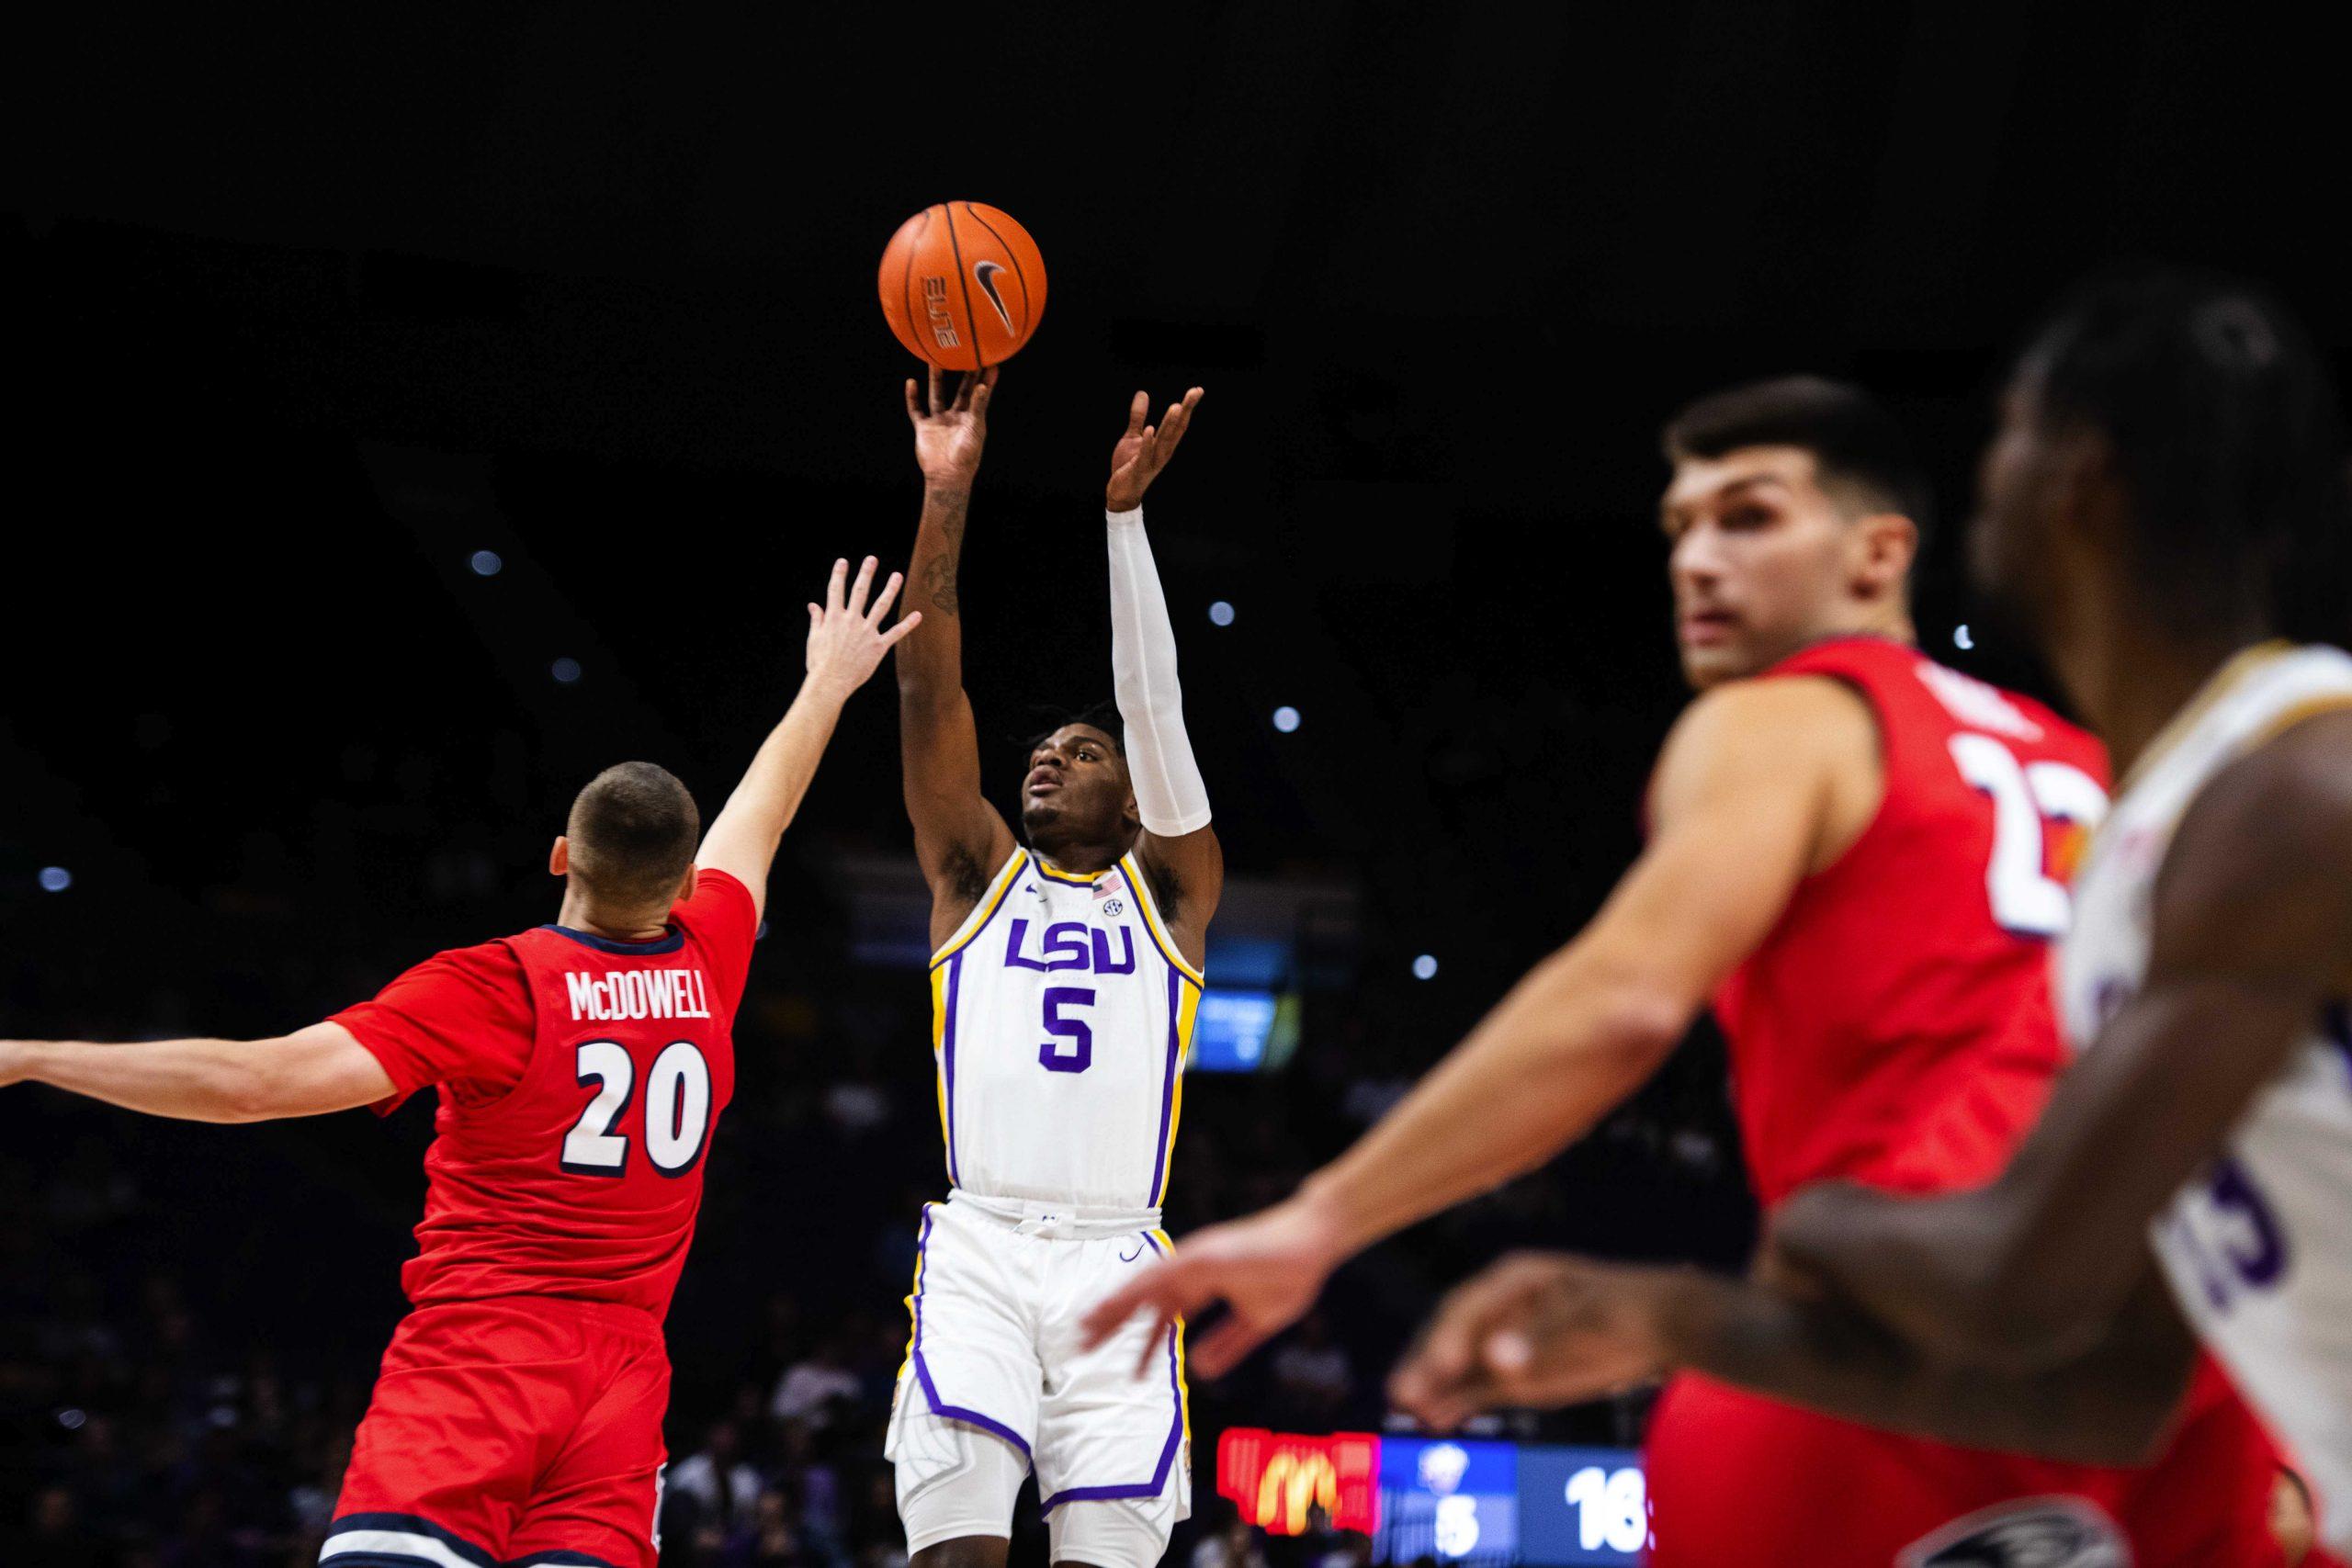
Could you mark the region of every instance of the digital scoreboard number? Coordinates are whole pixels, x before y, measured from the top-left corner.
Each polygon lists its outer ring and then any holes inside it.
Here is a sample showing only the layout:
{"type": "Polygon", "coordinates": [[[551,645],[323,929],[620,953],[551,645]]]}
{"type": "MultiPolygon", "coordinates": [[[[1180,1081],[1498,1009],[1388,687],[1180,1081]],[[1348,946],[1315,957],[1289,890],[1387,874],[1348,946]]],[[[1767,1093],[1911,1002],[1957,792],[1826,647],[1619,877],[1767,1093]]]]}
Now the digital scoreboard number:
{"type": "Polygon", "coordinates": [[[1543,1568],[1582,1568],[1636,1563],[1650,1543],[1650,1523],[1645,1478],[1634,1452],[1615,1448],[1522,1447],[1519,1453],[1521,1562],[1543,1568]]]}

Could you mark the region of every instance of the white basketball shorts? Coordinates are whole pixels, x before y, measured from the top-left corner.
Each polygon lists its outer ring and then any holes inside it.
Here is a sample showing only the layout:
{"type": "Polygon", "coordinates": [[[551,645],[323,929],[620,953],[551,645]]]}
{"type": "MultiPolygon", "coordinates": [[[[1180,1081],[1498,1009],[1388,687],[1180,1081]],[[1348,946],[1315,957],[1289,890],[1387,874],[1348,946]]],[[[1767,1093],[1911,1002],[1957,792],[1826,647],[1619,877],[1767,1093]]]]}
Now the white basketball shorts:
{"type": "Polygon", "coordinates": [[[957,1195],[924,1209],[910,1310],[914,1335],[896,1393],[886,1454],[893,1461],[910,1553],[963,1535],[1009,1536],[1013,1501],[1025,1471],[1034,1470],[1058,1561],[1109,1568],[1151,1568],[1164,1551],[1174,1524],[1191,1512],[1188,1415],[1181,1328],[1155,1334],[1138,1319],[1091,1353],[1079,1349],[1080,1317],[1130,1273],[1170,1249],[1164,1233],[1057,1220],[1035,1204],[1015,1205],[957,1195]]]}

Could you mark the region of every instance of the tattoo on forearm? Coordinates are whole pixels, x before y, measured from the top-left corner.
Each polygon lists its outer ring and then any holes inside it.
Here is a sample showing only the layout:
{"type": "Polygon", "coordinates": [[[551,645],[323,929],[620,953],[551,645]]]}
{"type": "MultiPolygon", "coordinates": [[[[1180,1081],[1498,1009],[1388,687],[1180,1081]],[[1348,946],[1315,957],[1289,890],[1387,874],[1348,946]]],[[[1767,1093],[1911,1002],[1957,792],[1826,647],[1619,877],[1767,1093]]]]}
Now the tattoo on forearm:
{"type": "Polygon", "coordinates": [[[933,558],[923,570],[924,586],[933,607],[948,615],[957,615],[960,605],[956,563],[951,556],[943,554],[933,558]]]}

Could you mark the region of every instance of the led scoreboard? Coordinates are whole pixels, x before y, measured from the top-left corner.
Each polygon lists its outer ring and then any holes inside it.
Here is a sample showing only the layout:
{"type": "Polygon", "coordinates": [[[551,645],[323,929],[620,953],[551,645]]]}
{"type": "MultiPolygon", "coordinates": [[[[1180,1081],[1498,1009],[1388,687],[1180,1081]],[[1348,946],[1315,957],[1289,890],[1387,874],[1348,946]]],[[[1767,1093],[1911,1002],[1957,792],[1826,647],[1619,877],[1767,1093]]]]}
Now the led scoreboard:
{"type": "Polygon", "coordinates": [[[1307,1437],[1238,1427],[1224,1433],[1218,1450],[1217,1491],[1236,1503],[1246,1520],[1279,1536],[1303,1534],[1318,1510],[1335,1529],[1361,1531],[1373,1539],[1377,1562],[1400,1564],[1426,1557],[1483,1568],[1631,1568],[1650,1540],[1645,1479],[1634,1450],[1352,1433],[1307,1437]]]}

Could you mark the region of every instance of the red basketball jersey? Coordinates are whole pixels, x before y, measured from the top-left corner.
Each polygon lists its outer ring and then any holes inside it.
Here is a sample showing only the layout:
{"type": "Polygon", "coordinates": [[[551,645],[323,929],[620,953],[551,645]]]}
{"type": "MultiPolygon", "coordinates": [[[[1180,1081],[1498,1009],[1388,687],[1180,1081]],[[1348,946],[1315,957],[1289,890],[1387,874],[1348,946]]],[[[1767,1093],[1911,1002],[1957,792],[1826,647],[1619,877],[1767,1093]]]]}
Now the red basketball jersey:
{"type": "Polygon", "coordinates": [[[704,1155],[735,1084],[732,1028],[757,924],[750,895],[732,875],[704,870],[694,897],[674,907],[663,937],[625,943],[552,925],[435,957],[395,981],[377,998],[334,1017],[383,1063],[397,1087],[384,1111],[426,1083],[441,1085],[435,1138],[425,1157],[428,1189],[418,1256],[403,1267],[403,1289],[414,1303],[522,1294],[546,1294],[624,1304],[664,1315],[688,1250],[703,1190],[704,1155]]]}
{"type": "Polygon", "coordinates": [[[1771,933],[1719,988],[1715,1007],[1729,1043],[1735,1100],[1755,1191],[1768,1209],[1803,1184],[1835,1178],[1911,1192],[1973,1186],[1996,1174],[2039,1111],[2064,1057],[2051,987],[2051,942],[2065,929],[2072,860],[2105,807],[2106,758],[2099,743],[2040,705],[1939,665],[1907,645],[1857,637],[1814,646],[1772,667],[1763,677],[1830,676],[1857,690],[1877,716],[1885,788],[1876,817],[1835,864],[1801,884],[1771,933]]]}

